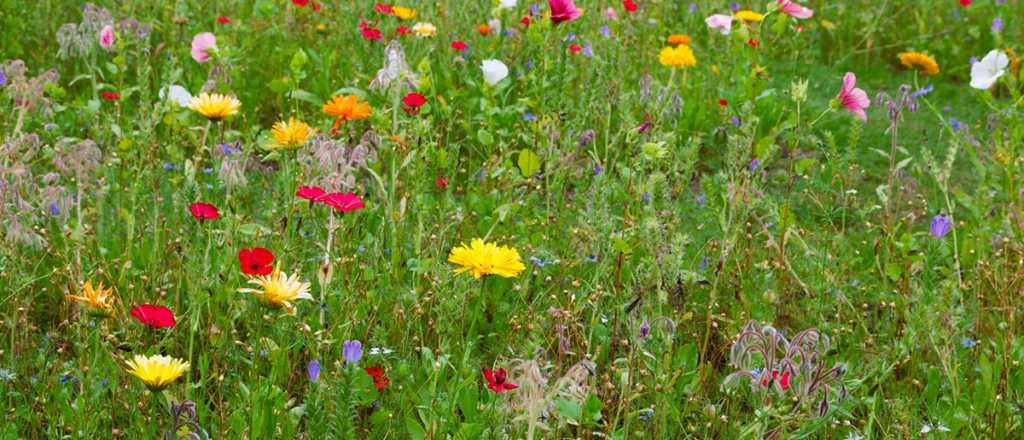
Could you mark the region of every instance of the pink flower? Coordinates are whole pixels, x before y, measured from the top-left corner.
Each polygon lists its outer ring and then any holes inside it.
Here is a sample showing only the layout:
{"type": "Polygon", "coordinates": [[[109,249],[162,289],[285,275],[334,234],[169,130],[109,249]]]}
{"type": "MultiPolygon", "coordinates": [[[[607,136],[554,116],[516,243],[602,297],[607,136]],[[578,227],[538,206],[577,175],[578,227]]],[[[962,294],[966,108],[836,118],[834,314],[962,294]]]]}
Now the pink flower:
{"type": "Polygon", "coordinates": [[[728,35],[731,31],[731,26],[733,19],[733,17],[729,15],[715,14],[706,18],[705,22],[709,28],[716,29],[723,35],[728,35]]]}
{"type": "Polygon", "coordinates": [[[365,206],[362,200],[358,196],[353,193],[331,193],[324,196],[320,199],[321,202],[326,204],[341,212],[348,212],[364,208],[365,206]]]}
{"type": "Polygon", "coordinates": [[[99,43],[102,48],[106,50],[110,50],[113,46],[115,41],[115,33],[113,28],[111,25],[107,25],[102,28],[99,34],[99,43]]]}
{"type": "Polygon", "coordinates": [[[196,34],[194,37],[191,44],[191,55],[194,60],[200,63],[206,63],[210,58],[209,49],[216,49],[216,39],[213,33],[207,32],[196,34]]]}
{"type": "Polygon", "coordinates": [[[870,107],[870,102],[865,91],[859,88],[855,88],[856,82],[856,76],[851,72],[847,72],[843,79],[843,85],[837,98],[843,108],[853,113],[863,121],[867,122],[867,117],[864,109],[870,107]]]}
{"type": "Polygon", "coordinates": [[[578,18],[582,15],[582,11],[575,5],[573,0],[548,0],[548,5],[551,11],[551,21],[555,24],[568,21],[572,21],[578,18]]]}
{"type": "Polygon", "coordinates": [[[778,0],[778,4],[782,5],[779,10],[783,13],[798,19],[807,19],[813,17],[813,10],[795,3],[790,0],[778,0]]]}

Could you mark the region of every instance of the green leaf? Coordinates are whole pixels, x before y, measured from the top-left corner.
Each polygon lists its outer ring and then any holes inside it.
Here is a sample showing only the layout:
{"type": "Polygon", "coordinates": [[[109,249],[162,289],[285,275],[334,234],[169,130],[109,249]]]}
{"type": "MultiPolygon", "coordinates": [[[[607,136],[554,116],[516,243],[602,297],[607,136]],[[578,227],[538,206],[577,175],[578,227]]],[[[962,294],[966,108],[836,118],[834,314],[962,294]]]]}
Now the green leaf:
{"type": "Polygon", "coordinates": [[[530,150],[528,149],[524,149],[519,152],[518,157],[517,164],[523,176],[528,178],[534,175],[540,170],[541,162],[541,158],[530,150]]]}
{"type": "Polygon", "coordinates": [[[582,409],[578,403],[562,398],[558,398],[555,402],[556,409],[560,416],[569,420],[569,424],[577,424],[582,418],[582,409]]]}
{"type": "Polygon", "coordinates": [[[459,396],[458,402],[459,408],[467,422],[474,422],[477,416],[477,406],[479,395],[479,393],[475,387],[467,387],[462,390],[459,396]]]}
{"type": "Polygon", "coordinates": [[[426,433],[424,429],[416,420],[411,417],[407,417],[405,423],[406,421],[406,428],[409,435],[409,438],[419,440],[426,438],[426,433]]]}
{"type": "Polygon", "coordinates": [[[894,282],[899,280],[903,272],[902,267],[895,263],[891,262],[885,265],[885,272],[888,277],[894,282]]]}
{"type": "Polygon", "coordinates": [[[494,142],[494,136],[488,131],[482,128],[477,131],[477,140],[482,144],[486,146],[491,146],[494,142]]]}
{"type": "Polygon", "coordinates": [[[299,89],[297,89],[292,91],[287,95],[289,98],[296,99],[310,103],[319,106],[323,104],[323,100],[317,95],[311,92],[299,89]]]}

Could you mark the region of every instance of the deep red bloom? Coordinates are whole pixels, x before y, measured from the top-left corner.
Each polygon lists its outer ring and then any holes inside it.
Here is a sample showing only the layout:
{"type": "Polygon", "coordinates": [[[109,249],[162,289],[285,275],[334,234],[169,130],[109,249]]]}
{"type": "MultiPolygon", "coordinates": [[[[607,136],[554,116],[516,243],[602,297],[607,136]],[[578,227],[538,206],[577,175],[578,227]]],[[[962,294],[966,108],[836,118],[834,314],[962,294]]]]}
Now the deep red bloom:
{"type": "Polygon", "coordinates": [[[300,7],[304,7],[308,5],[309,1],[310,0],[291,0],[293,4],[300,7]]]}
{"type": "Polygon", "coordinates": [[[624,0],[622,3],[624,9],[628,12],[634,12],[637,10],[638,6],[636,3],[631,0],[624,0]]]}
{"type": "Polygon", "coordinates": [[[218,209],[212,204],[200,202],[191,204],[189,209],[193,217],[201,221],[206,220],[216,220],[219,216],[218,209]]]}
{"type": "Polygon", "coordinates": [[[101,93],[102,98],[106,100],[113,101],[119,100],[120,96],[118,92],[105,91],[101,93]]]}
{"type": "Polygon", "coordinates": [[[376,3],[374,7],[374,10],[379,13],[389,15],[393,13],[392,8],[389,4],[383,3],[376,3]]]}
{"type": "Polygon", "coordinates": [[[134,317],[140,322],[153,328],[163,328],[174,327],[176,323],[175,317],[172,311],[166,307],[147,304],[142,304],[133,308],[129,314],[134,317]]]}
{"type": "Polygon", "coordinates": [[[448,184],[448,180],[442,175],[440,175],[435,179],[435,184],[438,189],[443,189],[447,188],[448,184]]]}
{"type": "Polygon", "coordinates": [[[378,29],[366,26],[362,29],[361,33],[363,38],[367,40],[374,41],[380,41],[382,38],[382,32],[378,29]]]}
{"type": "Polygon", "coordinates": [[[972,1],[970,0],[960,0],[959,3],[961,6],[966,7],[971,5],[972,1]]]}
{"type": "Polygon", "coordinates": [[[787,372],[783,373],[780,380],[780,386],[782,387],[783,391],[787,391],[790,389],[791,383],[791,373],[787,371],[787,372]]]}
{"type": "Polygon", "coordinates": [[[494,370],[483,368],[483,374],[488,382],[488,388],[496,393],[500,393],[517,388],[517,385],[506,381],[507,379],[507,374],[504,368],[499,368],[494,370]]]}
{"type": "Polygon", "coordinates": [[[422,106],[427,102],[424,96],[420,94],[415,92],[411,92],[405,96],[402,100],[403,104],[403,110],[411,115],[415,115],[421,106],[422,106]]]}
{"type": "Polygon", "coordinates": [[[778,370],[772,370],[769,378],[769,374],[764,374],[762,381],[762,386],[768,387],[770,383],[777,379],[779,380],[779,385],[783,391],[788,391],[791,386],[791,373],[787,371],[781,374],[781,377],[778,370]]]}
{"type": "Polygon", "coordinates": [[[574,55],[579,54],[582,49],[582,47],[577,44],[573,43],[568,46],[569,51],[574,55]]]}
{"type": "Polygon", "coordinates": [[[220,16],[217,18],[217,22],[221,24],[228,24],[231,22],[230,18],[229,18],[225,16],[220,16]]]}
{"type": "Polygon", "coordinates": [[[396,32],[401,35],[406,35],[410,33],[410,29],[405,26],[400,26],[396,27],[396,32]]]}
{"type": "Polygon", "coordinates": [[[749,45],[754,48],[758,48],[760,44],[759,40],[751,38],[750,38],[747,43],[749,45]]]}
{"type": "Polygon", "coordinates": [[[530,24],[530,20],[529,16],[524,16],[520,21],[520,23],[524,26],[529,26],[530,24]]]}
{"type": "Polygon", "coordinates": [[[272,252],[264,248],[258,247],[250,249],[244,249],[240,250],[238,256],[241,269],[243,273],[250,275],[270,275],[273,271],[272,264],[275,258],[272,252]]]}
{"type": "Polygon", "coordinates": [[[379,366],[375,366],[371,367],[364,368],[364,370],[367,374],[373,378],[374,384],[378,391],[382,391],[390,382],[385,373],[383,368],[379,366]]]}
{"type": "Polygon", "coordinates": [[[724,98],[719,98],[718,100],[718,104],[723,107],[727,106],[728,105],[728,101],[724,98]]]}
{"type": "Polygon", "coordinates": [[[652,128],[653,124],[649,121],[645,121],[635,129],[637,133],[641,134],[646,132],[652,128]]]}
{"type": "Polygon", "coordinates": [[[365,207],[362,199],[353,193],[331,193],[322,197],[320,201],[343,213],[361,209],[365,207]]]}
{"type": "Polygon", "coordinates": [[[317,2],[314,1],[312,5],[312,10],[315,12],[319,12],[321,9],[321,5],[317,2]]]}
{"type": "Polygon", "coordinates": [[[459,52],[463,51],[468,47],[467,44],[462,41],[452,41],[451,46],[452,48],[459,52]]]}
{"type": "Polygon", "coordinates": [[[296,191],[296,196],[302,198],[315,202],[325,195],[326,193],[322,188],[313,186],[299,186],[296,191]]]}

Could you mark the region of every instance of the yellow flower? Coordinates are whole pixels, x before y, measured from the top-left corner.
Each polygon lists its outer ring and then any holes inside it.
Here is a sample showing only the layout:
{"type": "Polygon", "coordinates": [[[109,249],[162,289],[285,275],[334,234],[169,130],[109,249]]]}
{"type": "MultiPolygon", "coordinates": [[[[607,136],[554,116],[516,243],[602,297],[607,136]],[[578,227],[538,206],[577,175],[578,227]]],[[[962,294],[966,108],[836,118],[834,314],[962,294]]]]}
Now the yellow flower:
{"type": "Polygon", "coordinates": [[[81,295],[67,295],[66,298],[83,304],[89,308],[89,313],[95,316],[102,317],[108,317],[112,315],[114,311],[114,297],[112,288],[104,288],[102,281],[94,288],[91,281],[87,281],[82,287],[81,295]]]}
{"type": "Polygon", "coordinates": [[[240,106],[240,102],[235,98],[227,95],[202,93],[200,95],[192,98],[189,104],[190,109],[213,121],[218,121],[236,114],[239,110],[240,106]]]}
{"type": "Polygon", "coordinates": [[[683,45],[675,47],[666,47],[661,50],[658,57],[659,61],[662,65],[674,68],[683,67],[691,67],[696,65],[696,60],[692,50],[689,46],[683,45]]]}
{"type": "Polygon", "coordinates": [[[294,149],[305,145],[314,133],[310,126],[303,122],[291,117],[287,122],[281,121],[274,124],[271,131],[274,141],[270,146],[270,149],[294,149]]]}
{"type": "Polygon", "coordinates": [[[348,95],[344,96],[335,96],[328,103],[324,104],[322,108],[325,113],[336,117],[334,127],[338,128],[342,120],[348,121],[365,119],[370,116],[372,109],[369,104],[353,95],[348,95]]]}
{"type": "Polygon", "coordinates": [[[764,18],[763,14],[748,10],[742,10],[735,13],[735,17],[739,19],[744,22],[761,22],[764,18]]]}
{"type": "Polygon", "coordinates": [[[135,355],[132,360],[127,361],[128,372],[142,380],[151,391],[158,392],[179,378],[183,373],[189,369],[189,363],[169,356],[156,355],[148,357],[141,355],[135,355]]]}
{"type": "Polygon", "coordinates": [[[910,69],[914,69],[919,70],[922,74],[931,76],[939,73],[940,71],[939,66],[934,58],[926,54],[918,52],[905,52],[898,55],[901,64],[910,69]]]}
{"type": "Polygon", "coordinates": [[[312,300],[314,298],[308,293],[312,283],[299,281],[298,274],[290,276],[280,271],[280,263],[271,274],[250,278],[249,283],[260,286],[260,289],[244,288],[236,289],[241,293],[253,293],[265,304],[272,307],[281,307],[290,313],[294,313],[294,307],[290,302],[302,299],[312,300]]]}
{"type": "Polygon", "coordinates": [[[437,30],[435,26],[431,23],[419,22],[412,26],[411,30],[419,37],[431,37],[435,35],[437,30]]]}
{"type": "Polygon", "coordinates": [[[667,39],[667,43],[670,45],[688,45],[691,43],[691,39],[688,35],[680,34],[671,34],[667,39]]]}
{"type": "Polygon", "coordinates": [[[391,11],[395,17],[401,20],[408,20],[414,18],[416,15],[416,11],[412,9],[407,7],[397,6],[392,6],[391,11]]]}
{"type": "Polygon", "coordinates": [[[461,245],[452,249],[447,261],[462,266],[453,270],[456,273],[471,271],[474,278],[478,279],[485,275],[493,274],[506,278],[515,277],[525,269],[518,252],[514,249],[504,246],[498,246],[493,243],[486,243],[480,239],[474,239],[469,247],[461,245]]]}

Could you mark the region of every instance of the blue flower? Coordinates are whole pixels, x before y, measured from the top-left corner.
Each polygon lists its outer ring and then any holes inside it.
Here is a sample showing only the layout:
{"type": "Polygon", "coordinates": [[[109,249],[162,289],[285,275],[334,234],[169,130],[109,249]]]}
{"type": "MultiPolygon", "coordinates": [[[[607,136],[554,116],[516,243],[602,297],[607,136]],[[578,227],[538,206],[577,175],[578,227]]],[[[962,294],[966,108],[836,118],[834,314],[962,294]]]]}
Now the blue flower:
{"type": "Polygon", "coordinates": [[[994,18],[991,25],[991,29],[993,33],[999,33],[1003,31],[1004,25],[1003,21],[1001,17],[998,17],[994,18]]]}
{"type": "Polygon", "coordinates": [[[688,10],[692,15],[692,13],[696,13],[698,10],[698,6],[695,2],[691,2],[688,8],[688,10]]]}
{"type": "Polygon", "coordinates": [[[174,170],[175,167],[173,163],[169,162],[165,162],[163,165],[164,170],[166,171],[170,171],[174,170]]]}
{"type": "Polygon", "coordinates": [[[6,85],[7,79],[5,74],[1,69],[0,72],[0,86],[2,86],[6,85]]]}
{"type": "Polygon", "coordinates": [[[311,382],[317,382],[319,377],[321,368],[318,360],[314,359],[314,360],[310,361],[307,367],[308,376],[311,382]]]}
{"type": "Polygon", "coordinates": [[[49,207],[50,213],[53,216],[59,216],[60,214],[60,210],[56,202],[55,201],[50,203],[49,207]]]}
{"type": "Polygon", "coordinates": [[[610,37],[611,33],[610,28],[606,25],[604,25],[600,27],[599,32],[605,37],[610,37]]]}
{"type": "Polygon", "coordinates": [[[536,120],[536,116],[533,114],[529,112],[527,112],[523,114],[523,120],[528,121],[534,121],[536,120]]]}
{"type": "Polygon", "coordinates": [[[528,259],[530,260],[532,264],[539,268],[543,268],[546,264],[546,262],[542,259],[535,256],[532,256],[528,259]]]}
{"type": "Polygon", "coordinates": [[[583,55],[588,57],[592,57],[595,55],[594,54],[591,42],[586,42],[583,47],[582,52],[583,55]]]}
{"type": "Polygon", "coordinates": [[[593,171],[595,176],[599,176],[603,173],[604,169],[601,165],[596,165],[593,171]]]}
{"type": "Polygon", "coordinates": [[[12,381],[16,378],[16,374],[9,370],[4,368],[0,368],[0,381],[3,381],[8,382],[12,381]]]}
{"type": "Polygon", "coordinates": [[[972,349],[976,347],[978,343],[977,341],[969,337],[964,337],[961,343],[964,349],[972,349]]]}
{"type": "Polygon", "coordinates": [[[598,261],[598,257],[595,255],[590,255],[586,257],[586,261],[590,263],[595,263],[598,261]]]}
{"type": "Polygon", "coordinates": [[[954,117],[950,117],[950,121],[949,123],[951,127],[954,132],[959,132],[964,129],[963,125],[962,124],[958,119],[954,117]]]}
{"type": "Polygon", "coordinates": [[[760,165],[760,160],[755,158],[755,159],[751,160],[749,164],[748,165],[748,169],[750,172],[754,172],[760,165]]]}
{"type": "Polygon", "coordinates": [[[343,344],[343,355],[344,359],[347,364],[354,364],[358,362],[362,356],[362,345],[360,341],[356,340],[346,340],[343,344]]]}

